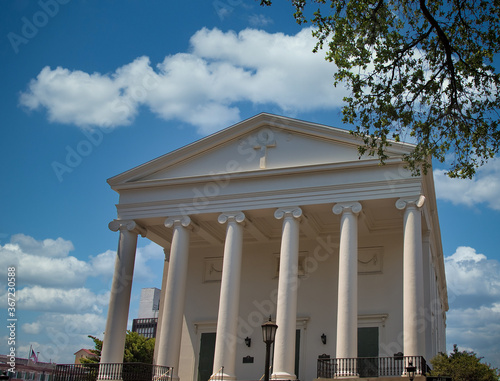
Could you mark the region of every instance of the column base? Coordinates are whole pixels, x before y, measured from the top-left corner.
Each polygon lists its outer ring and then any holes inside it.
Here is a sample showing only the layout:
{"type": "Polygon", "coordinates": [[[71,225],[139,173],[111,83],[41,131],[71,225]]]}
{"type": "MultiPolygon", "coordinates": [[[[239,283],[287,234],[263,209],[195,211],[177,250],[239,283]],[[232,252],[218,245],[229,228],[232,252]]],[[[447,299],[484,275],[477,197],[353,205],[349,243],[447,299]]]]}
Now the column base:
{"type": "Polygon", "coordinates": [[[119,374],[115,373],[116,374],[108,374],[104,371],[101,372],[103,373],[98,374],[96,381],[123,381],[123,377],[120,376],[121,372],[120,370],[119,374]]]}
{"type": "Polygon", "coordinates": [[[99,381],[123,381],[123,378],[116,375],[111,375],[101,374],[100,376],[99,374],[96,380],[99,381]]]}
{"type": "Polygon", "coordinates": [[[342,379],[356,379],[360,378],[359,375],[360,374],[356,374],[352,373],[354,374],[337,375],[336,374],[335,378],[342,379]]]}
{"type": "Polygon", "coordinates": [[[281,381],[290,380],[296,380],[297,378],[295,374],[290,374],[286,372],[275,372],[277,373],[273,373],[270,377],[271,380],[283,380],[281,381]]]}
{"type": "Polygon", "coordinates": [[[211,375],[211,376],[209,379],[209,381],[234,381],[237,379],[236,377],[222,372],[218,372],[211,375]]]}
{"type": "Polygon", "coordinates": [[[153,376],[153,381],[180,381],[180,377],[177,375],[171,375],[173,376],[167,375],[156,375],[158,376],[153,376]]]}
{"type": "MultiPolygon", "coordinates": [[[[420,376],[424,376],[425,378],[425,375],[423,371],[421,370],[417,370],[414,375],[415,379],[420,376]]],[[[408,374],[405,370],[401,375],[401,377],[404,377],[408,379],[408,374]]]]}

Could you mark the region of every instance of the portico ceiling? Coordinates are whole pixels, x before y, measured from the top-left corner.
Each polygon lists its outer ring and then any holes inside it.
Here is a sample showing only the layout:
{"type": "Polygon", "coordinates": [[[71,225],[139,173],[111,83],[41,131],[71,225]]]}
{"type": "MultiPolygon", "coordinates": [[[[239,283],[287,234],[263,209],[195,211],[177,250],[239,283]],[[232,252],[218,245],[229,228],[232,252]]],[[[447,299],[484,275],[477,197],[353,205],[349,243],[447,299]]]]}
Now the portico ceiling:
{"type": "MultiPolygon", "coordinates": [[[[363,208],[359,217],[359,235],[375,234],[385,229],[392,230],[402,230],[403,224],[402,212],[395,207],[396,198],[382,199],[361,201],[363,208]]],[[[303,214],[300,220],[300,230],[301,238],[313,239],[321,235],[331,235],[337,238],[340,230],[340,217],[332,212],[333,203],[301,206],[303,214]]],[[[244,243],[267,243],[281,240],[282,222],[274,217],[275,208],[244,210],[245,216],[244,243]]],[[[226,225],[218,223],[219,213],[208,213],[191,216],[193,228],[189,244],[194,247],[215,246],[224,244],[226,225]]],[[[172,229],[164,226],[166,217],[156,217],[147,219],[136,219],[136,222],[147,230],[147,237],[161,246],[169,248],[172,237],[172,229]]]]}

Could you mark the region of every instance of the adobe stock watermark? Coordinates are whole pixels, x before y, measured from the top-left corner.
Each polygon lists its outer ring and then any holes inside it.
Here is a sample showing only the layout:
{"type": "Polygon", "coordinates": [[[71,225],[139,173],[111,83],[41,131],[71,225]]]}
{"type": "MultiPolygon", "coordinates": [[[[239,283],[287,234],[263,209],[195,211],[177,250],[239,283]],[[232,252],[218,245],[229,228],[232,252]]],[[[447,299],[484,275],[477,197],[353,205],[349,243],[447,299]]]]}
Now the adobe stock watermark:
{"type": "Polygon", "coordinates": [[[384,178],[388,186],[388,189],[393,193],[397,191],[399,186],[404,184],[412,177],[410,171],[406,167],[404,163],[400,163],[402,164],[397,165],[397,171],[392,167],[384,171],[384,178]]]}
{"type": "Polygon", "coordinates": [[[244,2],[241,0],[215,0],[211,3],[216,13],[221,21],[222,21],[231,14],[234,10],[234,8],[242,4],[244,2]]]}
{"type": "Polygon", "coordinates": [[[86,138],[79,141],[75,147],[72,147],[68,145],[65,147],[66,151],[65,159],[64,163],[52,161],[51,166],[59,182],[63,182],[63,176],[71,173],[83,162],[83,158],[89,156],[93,151],[97,147],[101,144],[104,138],[104,134],[111,132],[111,130],[101,129],[95,129],[93,130],[84,130],[82,131],[86,138]]]}
{"type": "Polygon", "coordinates": [[[37,3],[40,9],[34,13],[30,18],[23,16],[21,19],[22,26],[21,24],[20,34],[16,33],[12,31],[7,34],[7,38],[16,54],[19,53],[19,49],[20,45],[27,45],[32,39],[36,37],[40,29],[46,26],[52,18],[53,18],[60,12],[60,6],[68,4],[71,0],[39,0],[37,3]]]}
{"type": "Polygon", "coordinates": [[[225,163],[225,172],[217,173],[211,172],[209,175],[212,181],[206,182],[203,187],[196,187],[192,188],[193,196],[190,204],[180,204],[181,215],[188,215],[195,214],[209,207],[213,198],[219,196],[223,190],[230,184],[233,175],[241,171],[245,161],[250,162],[260,155],[260,163],[265,163],[265,157],[267,153],[267,149],[276,140],[274,132],[269,128],[262,128],[262,129],[240,141],[237,149],[238,155],[237,159],[232,159],[225,163]]]}
{"type": "MultiPolygon", "coordinates": [[[[234,339],[240,344],[244,342],[244,338],[253,334],[255,330],[259,330],[261,325],[268,317],[277,313],[278,293],[278,289],[276,288],[271,290],[268,298],[260,301],[256,300],[252,302],[254,309],[244,318],[241,316],[238,317],[237,337],[234,339]]],[[[321,237],[316,237],[316,245],[311,255],[306,256],[303,265],[304,275],[298,276],[293,286],[294,290],[298,290],[303,282],[310,278],[316,272],[323,262],[329,259],[335,253],[338,248],[338,244],[332,241],[332,235],[327,235],[326,240],[321,237]]],[[[295,264],[295,271],[291,274],[298,274],[298,264],[295,264]]]]}
{"type": "Polygon", "coordinates": [[[54,327],[45,327],[45,331],[50,339],[50,342],[40,345],[40,353],[38,357],[38,361],[48,362],[52,363],[56,358],[56,360],[75,348],[73,346],[75,342],[80,341],[87,340],[88,331],[85,331],[89,328],[76,321],[66,321],[66,320],[56,328],[54,327]]]}
{"type": "MultiPolygon", "coordinates": [[[[84,158],[89,156],[104,140],[104,135],[112,132],[113,128],[107,127],[96,127],[98,128],[82,130],[85,138],[81,140],[74,146],[67,145],[65,148],[65,158],[63,162],[57,161],[52,161],[51,166],[59,182],[64,181],[64,176],[73,172],[76,168],[82,164],[84,158]]],[[[142,79],[139,84],[127,88],[127,96],[122,97],[113,102],[111,112],[118,116],[118,121],[126,122],[128,116],[132,115],[137,105],[145,100],[149,92],[157,88],[159,85],[157,77],[147,74],[142,79]]]]}

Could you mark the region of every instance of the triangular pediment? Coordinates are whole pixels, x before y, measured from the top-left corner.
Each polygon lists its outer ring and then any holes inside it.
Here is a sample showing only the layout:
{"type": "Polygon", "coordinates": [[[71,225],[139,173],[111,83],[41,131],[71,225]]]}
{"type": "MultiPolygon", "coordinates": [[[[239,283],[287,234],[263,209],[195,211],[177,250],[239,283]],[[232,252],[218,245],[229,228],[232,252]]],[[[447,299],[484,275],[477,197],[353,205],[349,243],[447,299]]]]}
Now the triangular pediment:
{"type": "MultiPolygon", "coordinates": [[[[143,183],[178,179],[177,180],[222,174],[253,172],[326,165],[326,164],[358,162],[361,166],[365,160],[373,160],[373,158],[359,158],[358,149],[359,141],[347,131],[326,126],[268,114],[260,114],[251,118],[149,162],[108,180],[112,188],[121,184],[143,183]]],[[[397,156],[410,151],[410,146],[398,145],[392,149],[392,153],[397,156]]]]}

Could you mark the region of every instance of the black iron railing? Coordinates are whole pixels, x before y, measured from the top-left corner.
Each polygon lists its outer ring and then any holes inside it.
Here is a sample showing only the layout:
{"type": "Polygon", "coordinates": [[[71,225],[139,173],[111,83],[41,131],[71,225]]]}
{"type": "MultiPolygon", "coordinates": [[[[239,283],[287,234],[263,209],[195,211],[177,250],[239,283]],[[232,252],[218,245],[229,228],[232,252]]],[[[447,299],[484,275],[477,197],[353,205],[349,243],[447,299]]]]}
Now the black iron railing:
{"type": "Polygon", "coordinates": [[[95,381],[100,380],[147,381],[171,381],[172,377],[172,368],[161,366],[142,363],[112,363],[100,364],[96,363],[94,364],[63,364],[57,365],[54,374],[54,381],[95,381]]]}
{"type": "Polygon", "coordinates": [[[423,356],[402,356],[384,357],[362,358],[329,358],[322,356],[318,358],[317,373],[317,378],[332,378],[353,376],[362,377],[398,377],[406,374],[406,369],[411,363],[416,369],[415,374],[423,374],[428,373],[429,369],[423,356]]]}

